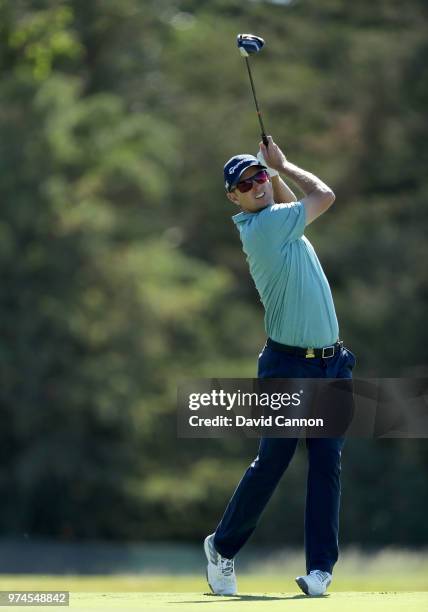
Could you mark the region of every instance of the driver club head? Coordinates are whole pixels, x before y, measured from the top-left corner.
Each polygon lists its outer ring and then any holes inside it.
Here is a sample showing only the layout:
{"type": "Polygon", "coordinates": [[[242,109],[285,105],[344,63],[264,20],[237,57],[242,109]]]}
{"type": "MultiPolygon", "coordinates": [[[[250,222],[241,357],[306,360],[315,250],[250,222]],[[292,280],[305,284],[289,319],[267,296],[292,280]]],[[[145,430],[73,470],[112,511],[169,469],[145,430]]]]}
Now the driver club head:
{"type": "Polygon", "coordinates": [[[265,43],[264,39],[255,35],[251,34],[237,34],[237,45],[239,49],[242,56],[247,57],[252,54],[257,53],[261,50],[265,43]]]}

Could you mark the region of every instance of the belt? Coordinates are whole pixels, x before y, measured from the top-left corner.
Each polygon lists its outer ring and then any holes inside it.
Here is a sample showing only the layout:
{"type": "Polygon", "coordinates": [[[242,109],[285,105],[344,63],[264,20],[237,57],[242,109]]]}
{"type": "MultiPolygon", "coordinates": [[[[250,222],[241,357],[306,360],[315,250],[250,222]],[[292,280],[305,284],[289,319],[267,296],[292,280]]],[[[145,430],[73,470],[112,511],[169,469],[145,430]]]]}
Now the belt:
{"type": "Polygon", "coordinates": [[[310,347],[306,348],[290,346],[279,343],[268,338],[266,344],[270,348],[290,354],[307,358],[331,358],[340,351],[343,346],[343,341],[338,341],[334,344],[323,348],[316,348],[310,347]]]}

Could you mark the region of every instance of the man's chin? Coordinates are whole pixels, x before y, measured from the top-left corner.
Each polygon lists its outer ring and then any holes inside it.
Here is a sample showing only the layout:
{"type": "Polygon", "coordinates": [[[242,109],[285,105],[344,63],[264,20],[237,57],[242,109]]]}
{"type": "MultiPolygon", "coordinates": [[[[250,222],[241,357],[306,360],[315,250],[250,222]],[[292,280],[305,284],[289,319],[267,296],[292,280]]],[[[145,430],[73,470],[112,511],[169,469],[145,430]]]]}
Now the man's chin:
{"type": "Polygon", "coordinates": [[[259,200],[256,200],[254,203],[255,211],[257,212],[264,209],[270,205],[271,203],[268,198],[269,197],[265,196],[259,200]]]}
{"type": "Polygon", "coordinates": [[[262,203],[258,205],[250,209],[251,208],[245,208],[241,207],[242,211],[245,212],[252,213],[256,213],[260,212],[269,206],[271,204],[266,203],[262,203]]]}
{"type": "Polygon", "coordinates": [[[259,212],[272,204],[273,204],[272,197],[271,198],[267,192],[261,198],[257,199],[255,197],[250,200],[252,201],[248,203],[247,207],[241,205],[242,210],[246,212],[250,212],[255,213],[259,212]]]}
{"type": "Polygon", "coordinates": [[[266,208],[271,204],[268,203],[265,203],[261,204],[259,208],[257,209],[257,213],[258,212],[265,209],[266,208]]]}

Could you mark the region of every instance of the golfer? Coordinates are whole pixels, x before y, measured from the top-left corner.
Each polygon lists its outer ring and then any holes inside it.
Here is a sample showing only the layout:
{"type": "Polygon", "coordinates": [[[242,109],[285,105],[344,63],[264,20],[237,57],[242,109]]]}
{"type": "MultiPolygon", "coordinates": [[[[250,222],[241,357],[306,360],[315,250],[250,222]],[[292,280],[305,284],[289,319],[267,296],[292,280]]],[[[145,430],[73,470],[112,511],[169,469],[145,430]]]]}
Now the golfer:
{"type": "MultiPolygon", "coordinates": [[[[234,156],[224,165],[224,179],[228,199],[242,210],[232,218],[238,229],[251,274],[264,306],[267,341],[259,357],[258,377],[265,378],[351,378],[356,357],[339,341],[339,328],[329,284],[312,245],[304,235],[304,228],[328,210],[335,200],[334,192],[317,177],[289,162],[270,136],[268,146],[261,143],[257,158],[247,154],[234,156]],[[299,201],[278,173],[293,181],[305,196],[299,201]]],[[[262,438],[257,456],[248,468],[235,491],[215,532],[205,538],[204,547],[208,562],[207,579],[213,592],[220,595],[236,595],[237,586],[234,568],[234,558],[255,530],[258,520],[292,458],[298,442],[296,438],[262,438]]],[[[312,438],[306,440],[308,467],[305,525],[306,575],[297,577],[296,582],[306,595],[315,596],[323,595],[332,580],[333,568],[338,558],[341,452],[344,438],[312,438]]]]}

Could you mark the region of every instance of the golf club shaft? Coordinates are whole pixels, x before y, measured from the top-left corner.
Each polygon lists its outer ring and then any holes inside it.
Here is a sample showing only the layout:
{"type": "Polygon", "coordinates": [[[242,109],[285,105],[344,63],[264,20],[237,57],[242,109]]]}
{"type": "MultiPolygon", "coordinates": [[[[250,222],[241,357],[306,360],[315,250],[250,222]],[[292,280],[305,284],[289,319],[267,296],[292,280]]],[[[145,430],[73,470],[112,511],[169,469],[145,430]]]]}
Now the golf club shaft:
{"type": "Polygon", "coordinates": [[[254,84],[251,71],[249,62],[247,57],[245,57],[247,68],[251,86],[255,104],[260,125],[261,129],[261,135],[263,143],[268,147],[268,140],[266,135],[260,110],[259,108],[254,84]]]}

